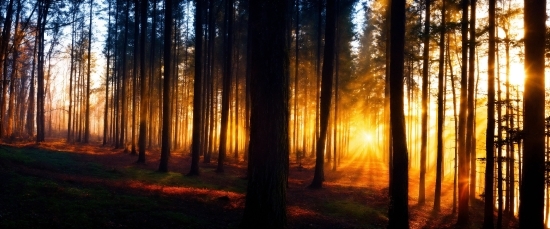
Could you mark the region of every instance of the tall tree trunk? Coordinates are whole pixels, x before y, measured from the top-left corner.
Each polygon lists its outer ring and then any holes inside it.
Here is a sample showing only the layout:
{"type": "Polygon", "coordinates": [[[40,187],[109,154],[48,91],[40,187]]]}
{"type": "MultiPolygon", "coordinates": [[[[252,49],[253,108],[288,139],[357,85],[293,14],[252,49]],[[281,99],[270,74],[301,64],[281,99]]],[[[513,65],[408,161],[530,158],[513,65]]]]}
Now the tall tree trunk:
{"type": "Polygon", "coordinates": [[[32,54],[32,58],[31,77],[29,84],[29,94],[27,112],[26,129],[26,133],[28,137],[32,137],[34,133],[35,101],[35,75],[36,65],[37,53],[38,39],[34,39],[34,45],[32,54]]]}
{"type": "Polygon", "coordinates": [[[405,0],[393,0],[391,3],[391,22],[390,31],[391,35],[390,42],[390,65],[389,69],[390,83],[390,113],[392,140],[393,158],[391,168],[391,174],[389,195],[390,199],[388,214],[389,221],[388,228],[409,228],[408,203],[408,152],[406,138],[403,97],[404,56],[405,36],[405,0]]]}
{"type": "Polygon", "coordinates": [[[324,157],[329,117],[330,113],[332,91],[333,71],[335,38],[336,20],[336,11],[335,0],[327,0],[327,4],[326,11],[327,15],[326,20],[324,60],[323,64],[321,88],[320,133],[316,147],[316,160],[314,177],[312,182],[309,187],[316,189],[321,188],[324,180],[324,157]]]}
{"type": "Polygon", "coordinates": [[[86,89],[85,120],[84,143],[88,143],[89,142],[90,130],[90,95],[91,73],[91,51],[92,39],[91,41],[92,35],[92,20],[93,4],[93,0],[90,0],[89,22],[88,41],[88,55],[86,85],[86,89]]]}
{"type": "Polygon", "coordinates": [[[419,193],[418,204],[422,206],[425,202],[425,190],[426,168],[426,154],[427,142],[428,108],[428,101],[429,67],[429,55],[430,21],[431,17],[430,0],[425,0],[426,9],[425,10],[424,32],[423,37],[423,61],[422,84],[422,108],[421,133],[420,172],[419,193]]]}
{"type": "Polygon", "coordinates": [[[201,102],[202,76],[202,53],[203,41],[202,43],[203,35],[202,22],[203,14],[204,0],[196,0],[195,21],[195,64],[194,68],[195,72],[194,88],[193,103],[193,116],[192,139],[191,151],[192,155],[190,173],[189,171],[188,175],[199,175],[199,169],[200,139],[200,130],[202,125],[201,120],[202,106],[201,102]]]}
{"type": "Polygon", "coordinates": [[[138,81],[137,79],[138,75],[138,65],[139,67],[138,61],[140,53],[139,52],[139,27],[140,9],[139,11],[140,5],[139,0],[134,0],[134,32],[133,57],[132,80],[132,106],[131,104],[132,109],[131,126],[132,126],[131,133],[131,155],[137,155],[135,144],[136,116],[136,111],[138,108],[136,104],[137,85],[138,81]]]}
{"type": "Polygon", "coordinates": [[[441,197],[441,190],[443,174],[443,149],[444,145],[443,140],[444,114],[444,101],[445,61],[445,46],[446,24],[446,1],[444,0],[442,2],[441,15],[442,13],[440,30],[439,51],[438,81],[438,91],[437,124],[437,135],[436,170],[435,192],[434,197],[434,205],[433,209],[435,213],[440,211],[441,197]]]}
{"type": "Polygon", "coordinates": [[[524,94],[524,151],[523,178],[520,188],[520,199],[519,220],[520,228],[544,228],[543,222],[544,194],[544,175],[545,171],[544,158],[544,133],[545,81],[545,50],[540,46],[545,43],[546,0],[524,0],[524,14],[525,70],[526,74],[524,94]]]}
{"type": "Polygon", "coordinates": [[[36,120],[37,124],[37,131],[36,142],[41,142],[45,141],[45,98],[44,81],[45,77],[44,72],[44,56],[44,44],[45,46],[44,36],[46,27],[47,17],[51,3],[51,0],[40,0],[38,4],[39,4],[38,21],[37,25],[38,31],[38,59],[37,66],[38,70],[37,79],[37,116],[36,120]]]}
{"type": "Polygon", "coordinates": [[[15,106],[15,83],[18,76],[18,71],[20,67],[18,64],[19,54],[19,47],[22,41],[22,38],[20,34],[18,34],[19,28],[19,23],[20,15],[22,10],[22,6],[20,0],[17,0],[17,11],[15,15],[16,19],[15,23],[13,43],[12,48],[13,46],[13,51],[12,55],[13,59],[13,63],[12,70],[10,78],[10,91],[8,109],[8,113],[7,136],[10,137],[15,137],[13,128],[14,124],[15,106]]]}
{"type": "Polygon", "coordinates": [[[485,176],[484,191],[485,195],[484,212],[484,219],[483,228],[486,229],[494,228],[494,220],[493,191],[494,169],[494,157],[495,115],[495,90],[494,88],[495,70],[495,14],[496,0],[489,0],[489,24],[488,31],[489,29],[488,58],[488,94],[487,117],[486,148],[486,159],[485,176]]]}
{"type": "Polygon", "coordinates": [[[147,82],[148,82],[146,70],[145,55],[145,45],[147,29],[147,16],[148,0],[141,0],[140,11],[141,29],[139,38],[140,40],[139,45],[140,43],[140,53],[139,57],[140,61],[140,118],[139,133],[138,146],[139,150],[138,163],[145,163],[145,158],[147,126],[147,115],[149,103],[149,95],[147,89],[147,82]]]}
{"type": "Polygon", "coordinates": [[[224,46],[224,66],[222,90],[223,93],[222,98],[221,125],[219,147],[218,165],[217,166],[216,172],[220,173],[224,172],[223,166],[224,160],[226,156],[227,151],[228,121],[230,101],[231,88],[232,68],[232,55],[233,17],[233,0],[226,0],[225,11],[225,18],[224,22],[225,32],[224,37],[225,41],[224,46]]]}
{"type": "Polygon", "coordinates": [[[172,70],[171,72],[172,44],[172,30],[173,16],[172,11],[173,5],[172,0],[165,0],[165,7],[164,12],[165,16],[164,27],[164,68],[163,91],[163,102],[162,133],[161,156],[159,168],[160,172],[168,172],[168,162],[170,155],[170,145],[171,136],[170,138],[171,128],[171,111],[170,106],[171,98],[170,94],[171,88],[171,78],[172,70]]]}
{"type": "MultiPolygon", "coordinates": [[[[111,34],[110,30],[111,26],[111,1],[109,1],[108,10],[108,22],[107,29],[108,27],[107,42],[107,50],[106,60],[107,64],[106,69],[106,83],[105,102],[104,115],[103,136],[103,146],[107,145],[108,139],[108,127],[109,123],[108,120],[109,120],[108,116],[109,112],[108,113],[109,105],[109,90],[110,72],[111,50],[111,34]]],[[[70,115],[70,110],[69,112],[69,117],[70,115]]]]}
{"type": "Polygon", "coordinates": [[[250,159],[249,163],[250,175],[248,183],[245,207],[241,228],[285,228],[287,223],[286,210],[286,192],[289,149],[288,127],[289,123],[289,87],[288,30],[290,14],[289,0],[249,1],[249,28],[251,55],[251,109],[250,159]]]}
{"type": "MultiPolygon", "coordinates": [[[[0,74],[2,74],[3,83],[2,84],[2,92],[0,104],[0,137],[3,137],[4,133],[4,116],[6,108],[7,88],[7,68],[8,48],[9,40],[10,42],[12,24],[13,12],[13,8],[14,0],[10,0],[7,7],[6,11],[6,19],[5,17],[2,33],[2,39],[0,43],[0,74]]],[[[42,15],[39,15],[38,20],[40,20],[42,15]]],[[[36,25],[40,25],[40,22],[36,25]]],[[[40,34],[37,35],[40,36],[40,34]]]]}
{"type": "Polygon", "coordinates": [[[460,226],[467,226],[469,219],[469,166],[468,153],[466,146],[466,135],[467,125],[466,121],[468,113],[467,99],[468,77],[468,4],[469,0],[462,0],[461,3],[462,12],[461,27],[462,44],[461,73],[461,79],[460,84],[461,86],[460,101],[459,122],[458,127],[458,164],[459,168],[458,173],[458,193],[459,197],[458,204],[458,215],[457,224],[460,226]]]}
{"type": "Polygon", "coordinates": [[[121,108],[120,120],[121,118],[120,127],[120,134],[119,147],[124,148],[124,151],[127,151],[126,144],[126,137],[125,137],[127,126],[127,99],[126,95],[128,82],[127,63],[127,50],[129,19],[129,4],[130,4],[129,0],[126,0],[125,17],[125,22],[124,29],[125,27],[124,37],[122,57],[123,57],[122,62],[122,84],[120,89],[121,91],[121,108]]]}
{"type": "Polygon", "coordinates": [[[470,204],[475,200],[476,174],[476,163],[475,128],[475,113],[474,109],[475,103],[475,73],[474,69],[475,59],[476,37],[475,33],[476,27],[476,0],[470,0],[470,9],[471,13],[470,22],[469,35],[470,33],[469,48],[469,54],[468,83],[468,109],[466,139],[466,150],[469,155],[469,161],[466,163],[470,163],[469,179],[470,181],[469,194],[470,204]]]}

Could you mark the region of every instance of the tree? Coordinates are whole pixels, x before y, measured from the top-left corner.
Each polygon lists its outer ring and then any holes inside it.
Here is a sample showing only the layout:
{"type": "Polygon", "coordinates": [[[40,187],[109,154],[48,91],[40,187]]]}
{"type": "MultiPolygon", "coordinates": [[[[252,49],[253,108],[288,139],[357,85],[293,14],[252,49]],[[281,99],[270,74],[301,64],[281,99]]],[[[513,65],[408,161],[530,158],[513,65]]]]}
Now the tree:
{"type": "Polygon", "coordinates": [[[147,115],[147,108],[149,105],[149,95],[147,92],[147,84],[148,80],[146,76],[145,55],[145,44],[147,29],[147,14],[148,0],[141,0],[140,11],[140,20],[141,28],[139,40],[140,39],[139,45],[140,47],[139,53],[140,61],[140,121],[139,130],[138,145],[139,151],[138,162],[143,163],[145,162],[146,135],[147,115]]]}
{"type": "Polygon", "coordinates": [[[163,93],[163,98],[162,133],[161,156],[159,168],[160,172],[168,172],[168,162],[170,155],[170,149],[171,115],[171,111],[170,106],[171,98],[170,94],[171,90],[171,78],[172,70],[171,72],[172,44],[172,27],[173,21],[172,6],[173,8],[172,0],[165,0],[164,23],[164,70],[163,93]]]}
{"type": "Polygon", "coordinates": [[[187,175],[199,175],[199,164],[200,151],[201,135],[200,137],[202,125],[201,120],[202,106],[201,102],[202,78],[202,56],[203,44],[202,46],[203,32],[202,24],[203,14],[204,0],[196,0],[195,19],[195,77],[194,84],[193,107],[193,118],[192,137],[191,152],[192,156],[191,163],[191,167],[190,171],[187,175]]]}
{"type": "Polygon", "coordinates": [[[392,147],[392,159],[390,167],[391,171],[390,186],[389,194],[390,198],[388,218],[389,222],[388,228],[409,228],[408,211],[408,154],[405,130],[403,96],[404,62],[405,30],[405,0],[391,0],[390,35],[390,65],[389,69],[390,97],[390,111],[392,147]]]}
{"type": "Polygon", "coordinates": [[[87,69],[86,86],[85,119],[85,124],[84,143],[88,143],[89,141],[90,129],[90,101],[91,67],[91,53],[92,39],[91,41],[92,35],[92,20],[93,4],[93,0],[90,0],[89,24],[88,39],[88,56],[87,69]]]}
{"type": "Polygon", "coordinates": [[[495,12],[496,0],[489,0],[489,25],[488,29],[489,34],[488,53],[488,94],[487,117],[486,146],[486,160],[485,177],[484,190],[485,194],[484,213],[484,219],[483,228],[487,229],[494,228],[493,217],[494,219],[493,192],[494,168],[494,157],[495,115],[495,90],[494,86],[495,72],[495,12]]]}
{"type": "Polygon", "coordinates": [[[334,54],[335,48],[336,20],[336,11],[335,0],[327,0],[326,11],[325,43],[323,65],[322,70],[320,112],[320,131],[316,146],[316,160],[314,177],[312,182],[309,187],[317,189],[322,188],[322,184],[324,180],[324,156],[327,133],[330,112],[332,91],[334,54]]]}
{"type": "Polygon", "coordinates": [[[545,119],[544,121],[545,105],[545,50],[540,46],[545,43],[546,0],[524,0],[524,24],[525,64],[525,74],[526,72],[524,95],[524,130],[523,172],[523,179],[520,186],[520,196],[519,219],[520,228],[544,228],[544,189],[545,161],[544,157],[545,149],[545,119]]]}
{"type": "Polygon", "coordinates": [[[426,161],[427,133],[428,111],[427,113],[428,105],[428,96],[429,66],[429,59],[430,17],[430,0],[425,0],[426,9],[425,10],[424,32],[423,37],[423,61],[422,84],[422,105],[421,142],[420,177],[419,192],[419,196],[418,201],[419,205],[423,205],[425,202],[425,185],[426,165],[426,161]]]}
{"type": "Polygon", "coordinates": [[[467,99],[468,77],[467,71],[468,67],[468,9],[468,0],[462,0],[461,3],[462,16],[461,21],[462,50],[461,69],[461,79],[460,83],[461,87],[460,92],[460,105],[458,129],[458,187],[459,203],[457,225],[462,226],[467,225],[469,219],[468,215],[469,207],[469,161],[468,155],[469,153],[465,145],[467,136],[466,133],[466,120],[468,113],[467,99]]]}
{"type": "Polygon", "coordinates": [[[446,0],[443,0],[441,8],[441,22],[440,33],[439,48],[438,85],[437,112],[437,141],[436,164],[436,177],[435,186],[434,203],[433,212],[440,212],[441,196],[441,189],[443,174],[443,149],[444,145],[443,140],[444,112],[444,86],[445,76],[444,72],[445,66],[445,50],[446,20],[446,0]]]}
{"type": "Polygon", "coordinates": [[[2,87],[3,91],[2,93],[1,108],[2,112],[0,112],[0,137],[3,137],[4,130],[3,126],[4,120],[4,109],[6,102],[6,98],[7,78],[6,80],[7,74],[4,74],[5,71],[4,66],[6,66],[5,62],[7,62],[8,52],[8,45],[10,38],[12,24],[13,12],[13,8],[14,0],[10,0],[7,7],[6,18],[5,17],[2,33],[1,35],[2,37],[0,45],[0,72],[3,76],[3,80],[2,87]]]}
{"type": "Polygon", "coordinates": [[[221,173],[224,171],[223,167],[223,163],[226,156],[227,143],[228,127],[229,105],[231,87],[232,67],[232,59],[233,51],[232,53],[233,22],[233,0],[225,0],[225,17],[224,22],[225,28],[224,41],[224,70],[222,86],[222,93],[223,91],[222,100],[221,125],[219,147],[218,165],[216,171],[216,172],[221,173]]]}
{"type": "Polygon", "coordinates": [[[290,10],[290,0],[249,1],[249,37],[251,81],[251,121],[249,156],[249,176],[244,214],[240,227],[247,228],[286,228],[286,192],[289,149],[288,127],[289,123],[289,76],[288,41],[290,10]]]}
{"type": "Polygon", "coordinates": [[[43,142],[45,139],[45,111],[44,68],[45,57],[44,52],[45,41],[44,40],[44,36],[46,28],[47,17],[51,6],[51,0],[39,0],[38,5],[38,21],[37,25],[38,43],[38,50],[37,57],[38,55],[37,68],[37,114],[36,118],[37,128],[36,142],[43,142]]]}

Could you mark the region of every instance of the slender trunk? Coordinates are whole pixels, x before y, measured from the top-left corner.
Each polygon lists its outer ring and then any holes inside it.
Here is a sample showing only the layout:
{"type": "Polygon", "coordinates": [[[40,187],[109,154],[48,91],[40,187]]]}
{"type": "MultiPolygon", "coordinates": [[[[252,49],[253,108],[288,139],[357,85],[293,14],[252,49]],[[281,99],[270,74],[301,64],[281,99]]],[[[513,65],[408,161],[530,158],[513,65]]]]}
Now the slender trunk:
{"type": "Polygon", "coordinates": [[[141,0],[141,10],[140,17],[141,21],[140,42],[140,80],[140,116],[139,135],[138,144],[139,152],[138,163],[145,163],[145,158],[147,123],[147,108],[149,105],[149,96],[147,88],[147,84],[148,80],[146,76],[145,53],[145,45],[147,29],[147,12],[148,4],[147,0],[141,0]]]}
{"type": "Polygon", "coordinates": [[[173,20],[172,9],[173,7],[172,0],[165,0],[165,7],[164,12],[165,16],[164,27],[164,69],[163,92],[162,138],[161,152],[161,156],[159,168],[159,172],[168,172],[168,162],[170,155],[170,144],[171,118],[170,105],[171,75],[172,41],[172,26],[173,20]]]}
{"type": "Polygon", "coordinates": [[[435,213],[440,211],[441,197],[441,190],[443,174],[443,155],[444,157],[443,150],[444,145],[443,140],[443,130],[445,117],[444,116],[444,98],[445,64],[445,45],[446,23],[446,6],[445,1],[442,1],[442,5],[441,12],[442,16],[441,21],[440,35],[439,46],[438,91],[437,124],[437,140],[436,173],[435,189],[434,200],[434,205],[433,209],[435,213]]]}
{"type": "Polygon", "coordinates": [[[458,181],[459,204],[457,224],[460,226],[464,226],[468,224],[469,220],[469,156],[468,158],[469,153],[466,147],[467,129],[467,125],[466,121],[468,113],[467,99],[468,85],[468,37],[468,0],[461,0],[462,15],[461,24],[462,56],[461,60],[460,103],[458,130],[458,158],[459,162],[458,181]]]}
{"type": "Polygon", "coordinates": [[[326,9],[327,13],[327,19],[325,35],[325,45],[323,66],[322,75],[321,90],[320,133],[316,147],[316,157],[315,172],[313,180],[309,187],[317,189],[322,187],[324,179],[324,156],[328,125],[332,91],[333,69],[335,38],[335,27],[336,21],[335,8],[335,0],[328,0],[326,9]]]}
{"type": "Polygon", "coordinates": [[[190,173],[189,171],[188,175],[199,175],[199,168],[198,161],[199,163],[200,143],[200,131],[202,123],[201,122],[201,113],[202,109],[201,102],[202,74],[202,37],[203,39],[202,18],[204,0],[197,0],[196,4],[195,17],[195,61],[195,76],[194,85],[193,108],[193,121],[191,153],[192,155],[190,173]]]}
{"type": "Polygon", "coordinates": [[[92,35],[92,20],[93,4],[93,0],[90,0],[89,24],[88,39],[88,55],[86,85],[86,89],[85,120],[84,143],[88,143],[89,142],[90,130],[90,95],[91,73],[91,51],[92,39],[91,41],[92,35]]]}
{"type": "Polygon", "coordinates": [[[466,139],[466,150],[469,154],[468,163],[470,163],[470,167],[469,178],[470,182],[469,193],[470,204],[475,200],[476,174],[476,161],[475,130],[475,113],[474,109],[475,103],[475,73],[474,63],[475,65],[476,37],[475,33],[476,25],[476,0],[470,0],[470,7],[471,13],[469,33],[470,34],[469,49],[469,54],[468,83],[468,109],[466,139]]]}
{"type": "Polygon", "coordinates": [[[428,109],[428,105],[429,63],[429,50],[430,16],[431,11],[430,7],[430,0],[425,0],[426,9],[425,10],[425,18],[423,44],[423,62],[422,85],[422,117],[421,124],[422,128],[421,133],[420,170],[419,196],[418,201],[419,206],[425,204],[425,190],[426,168],[427,141],[428,109]]]}

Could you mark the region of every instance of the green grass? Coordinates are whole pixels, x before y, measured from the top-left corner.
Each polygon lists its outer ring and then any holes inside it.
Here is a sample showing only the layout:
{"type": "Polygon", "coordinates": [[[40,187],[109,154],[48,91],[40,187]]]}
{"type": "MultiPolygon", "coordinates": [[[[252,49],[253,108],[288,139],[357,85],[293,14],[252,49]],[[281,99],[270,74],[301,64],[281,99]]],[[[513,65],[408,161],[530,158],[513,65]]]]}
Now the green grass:
{"type": "MultiPolygon", "coordinates": [[[[0,228],[159,228],[212,228],[221,227],[220,222],[212,221],[211,216],[196,212],[189,204],[193,204],[201,206],[211,204],[200,200],[184,200],[162,195],[158,193],[115,188],[101,185],[94,185],[72,181],[55,180],[50,178],[26,174],[12,169],[13,164],[44,171],[103,179],[115,182],[129,180],[165,186],[183,186],[200,188],[219,189],[216,185],[206,183],[199,177],[188,177],[175,172],[161,173],[131,166],[116,171],[111,168],[107,168],[100,164],[84,161],[80,155],[68,153],[29,148],[15,148],[0,146],[0,228]]],[[[245,182],[235,177],[235,182],[246,186],[245,182]]],[[[230,222],[222,225],[233,227],[237,224],[230,222]]],[[[227,179],[234,179],[229,175],[222,175],[227,179]]],[[[236,189],[228,185],[227,189],[236,189]]]]}
{"type": "Polygon", "coordinates": [[[148,227],[157,228],[190,227],[199,228],[212,226],[208,220],[189,216],[183,213],[178,203],[168,198],[151,195],[143,195],[126,193],[122,191],[116,192],[100,187],[84,187],[64,182],[57,182],[10,172],[3,170],[0,175],[8,181],[0,185],[1,190],[0,228],[110,228],[122,225],[129,228],[144,228],[148,227]]]}
{"type": "Polygon", "coordinates": [[[366,203],[359,203],[355,201],[347,200],[327,200],[323,205],[324,211],[333,216],[351,218],[359,219],[362,221],[361,225],[376,225],[382,222],[387,222],[386,209],[376,209],[366,205],[366,203]]]}
{"type": "Polygon", "coordinates": [[[78,175],[83,174],[100,178],[110,178],[114,175],[104,168],[100,164],[78,160],[79,155],[73,154],[73,153],[53,151],[31,148],[15,148],[3,146],[0,146],[0,158],[16,163],[44,170],[56,172],[61,172],[67,174],[74,174],[78,175]]]}
{"type": "Polygon", "coordinates": [[[245,180],[233,174],[216,174],[214,170],[208,168],[202,169],[202,176],[208,176],[215,181],[213,182],[206,182],[202,177],[190,176],[186,176],[185,174],[174,172],[161,173],[156,171],[152,171],[130,166],[121,171],[121,177],[132,180],[136,180],[152,184],[156,184],[166,186],[181,186],[199,188],[228,191],[241,193],[245,193],[247,184],[245,180]]]}

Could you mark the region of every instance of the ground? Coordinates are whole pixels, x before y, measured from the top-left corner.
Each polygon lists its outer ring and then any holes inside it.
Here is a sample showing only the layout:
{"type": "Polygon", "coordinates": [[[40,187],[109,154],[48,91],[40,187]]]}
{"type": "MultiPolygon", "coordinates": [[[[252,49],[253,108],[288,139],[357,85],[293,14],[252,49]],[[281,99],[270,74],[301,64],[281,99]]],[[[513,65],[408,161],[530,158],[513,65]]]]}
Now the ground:
{"type": "MultiPolygon", "coordinates": [[[[181,151],[172,152],[168,173],[157,173],[159,151],[147,151],[147,163],[136,164],[137,157],[110,146],[102,146],[98,143],[86,144],[68,144],[61,140],[49,139],[43,143],[19,143],[0,145],[0,228],[203,228],[237,228],[243,213],[246,184],[246,163],[229,158],[224,174],[215,173],[216,163],[201,163],[201,175],[197,177],[185,176],[190,166],[190,157],[181,151]]],[[[313,177],[313,159],[303,159],[301,165],[291,162],[287,192],[288,228],[385,228],[387,224],[388,191],[387,187],[388,175],[384,160],[358,155],[348,160],[342,160],[336,171],[326,167],[324,189],[312,190],[307,188],[313,177]]],[[[433,203],[430,195],[424,206],[417,206],[416,194],[418,189],[417,174],[413,169],[410,174],[409,197],[411,228],[453,228],[457,217],[452,212],[452,178],[447,178],[443,188],[442,211],[438,214],[431,213],[433,203]]],[[[483,218],[483,201],[472,203],[470,228],[480,228],[483,218]]],[[[506,220],[506,227],[515,227],[515,219],[506,220]]],[[[433,188],[428,185],[427,192],[432,194],[433,188]]],[[[433,184],[431,176],[426,183],[433,184]]]]}

